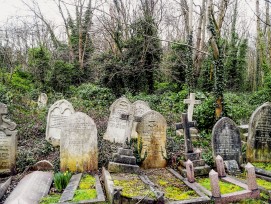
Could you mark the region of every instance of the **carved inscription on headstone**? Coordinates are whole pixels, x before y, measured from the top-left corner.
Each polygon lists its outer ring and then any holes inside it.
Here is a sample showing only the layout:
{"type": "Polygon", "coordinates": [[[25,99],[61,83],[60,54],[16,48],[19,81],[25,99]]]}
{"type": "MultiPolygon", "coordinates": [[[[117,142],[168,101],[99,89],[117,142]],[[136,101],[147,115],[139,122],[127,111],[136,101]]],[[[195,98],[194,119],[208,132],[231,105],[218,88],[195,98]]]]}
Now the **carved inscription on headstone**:
{"type": "Polygon", "coordinates": [[[68,116],[69,116],[74,113],[74,109],[72,105],[69,102],[65,100],[61,100],[56,102],[50,107],[47,118],[46,137],[47,142],[48,141],[55,146],[59,146],[60,144],[61,129],[65,126],[66,121],[68,116]]]}
{"type": "Polygon", "coordinates": [[[235,123],[230,118],[224,117],[217,122],[213,128],[212,135],[212,140],[213,152],[214,160],[219,154],[223,159],[224,161],[229,160],[236,160],[239,165],[242,163],[241,141],[239,130],[235,123]]]}
{"type": "Polygon", "coordinates": [[[80,112],[76,112],[70,116],[67,121],[67,125],[63,128],[61,136],[60,149],[60,159],[61,171],[65,171],[68,170],[74,172],[81,172],[97,170],[98,168],[98,158],[97,135],[97,129],[95,124],[92,118],[91,118],[85,114],[80,112]]]}
{"type": "Polygon", "coordinates": [[[167,126],[166,121],[163,116],[159,113],[155,111],[149,111],[142,116],[142,121],[138,124],[137,128],[138,136],[138,141],[139,149],[141,149],[140,155],[141,159],[143,159],[142,167],[146,169],[149,168],[162,168],[166,166],[166,147],[165,149],[166,143],[166,128],[167,126]]]}
{"type": "Polygon", "coordinates": [[[110,110],[111,111],[110,115],[106,132],[104,136],[104,139],[112,142],[119,143],[125,143],[127,139],[129,140],[131,135],[133,118],[134,112],[132,105],[129,101],[129,100],[124,97],[122,97],[118,99],[111,105],[110,110]],[[128,116],[125,118],[121,117],[123,116],[128,116]]]}
{"type": "Polygon", "coordinates": [[[134,119],[133,124],[131,138],[136,138],[138,137],[138,133],[136,132],[136,128],[138,124],[138,121],[136,120],[140,120],[142,116],[142,115],[151,110],[148,104],[148,103],[145,102],[140,100],[138,100],[133,103],[134,109],[134,115],[135,121],[134,119]]]}
{"type": "Polygon", "coordinates": [[[5,204],[10,204],[19,203],[26,204],[24,203],[38,204],[41,198],[47,195],[49,191],[52,181],[53,177],[53,173],[51,172],[47,172],[35,171],[25,176],[19,183],[9,196],[5,202],[5,204]]]}
{"type": "Polygon", "coordinates": [[[249,134],[247,144],[248,144],[247,149],[247,158],[249,162],[271,162],[271,103],[268,102],[257,108],[252,115],[250,119],[248,134],[249,134]]]}

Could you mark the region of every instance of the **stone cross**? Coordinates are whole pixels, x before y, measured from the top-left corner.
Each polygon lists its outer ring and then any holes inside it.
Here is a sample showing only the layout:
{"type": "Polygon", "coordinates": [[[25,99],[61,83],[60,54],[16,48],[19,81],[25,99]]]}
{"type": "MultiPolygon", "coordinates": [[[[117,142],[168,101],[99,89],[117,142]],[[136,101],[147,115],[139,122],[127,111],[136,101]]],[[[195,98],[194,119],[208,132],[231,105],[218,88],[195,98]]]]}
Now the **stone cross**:
{"type": "Polygon", "coordinates": [[[201,101],[199,100],[195,100],[195,93],[190,93],[190,98],[188,99],[184,99],[184,103],[187,104],[189,104],[188,109],[188,121],[192,121],[193,113],[194,105],[202,104],[201,103],[201,101]]]}
{"type": "Polygon", "coordinates": [[[184,129],[185,146],[186,153],[193,153],[193,148],[192,141],[191,137],[190,130],[191,127],[195,127],[196,126],[196,122],[194,121],[190,121],[189,123],[187,113],[183,113],[182,116],[182,123],[177,123],[176,126],[176,130],[183,129],[184,129]]]}

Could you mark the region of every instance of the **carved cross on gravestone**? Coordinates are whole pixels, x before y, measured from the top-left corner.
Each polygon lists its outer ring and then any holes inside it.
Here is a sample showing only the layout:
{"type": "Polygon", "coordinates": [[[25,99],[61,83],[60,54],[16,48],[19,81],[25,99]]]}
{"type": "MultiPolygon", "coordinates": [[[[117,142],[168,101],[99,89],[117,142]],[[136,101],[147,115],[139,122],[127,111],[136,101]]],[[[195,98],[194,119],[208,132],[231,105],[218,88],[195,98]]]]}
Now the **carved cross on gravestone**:
{"type": "Polygon", "coordinates": [[[196,126],[196,122],[194,121],[190,121],[189,123],[187,113],[183,113],[182,116],[182,123],[177,123],[176,126],[176,130],[183,129],[184,129],[185,148],[186,153],[193,153],[193,148],[192,141],[191,137],[190,130],[191,127],[195,127],[196,126]]]}
{"type": "Polygon", "coordinates": [[[189,104],[188,109],[188,121],[192,121],[193,113],[194,105],[202,104],[201,103],[201,101],[199,100],[195,100],[195,93],[190,93],[190,98],[188,99],[184,99],[184,103],[187,104],[189,104]]]}

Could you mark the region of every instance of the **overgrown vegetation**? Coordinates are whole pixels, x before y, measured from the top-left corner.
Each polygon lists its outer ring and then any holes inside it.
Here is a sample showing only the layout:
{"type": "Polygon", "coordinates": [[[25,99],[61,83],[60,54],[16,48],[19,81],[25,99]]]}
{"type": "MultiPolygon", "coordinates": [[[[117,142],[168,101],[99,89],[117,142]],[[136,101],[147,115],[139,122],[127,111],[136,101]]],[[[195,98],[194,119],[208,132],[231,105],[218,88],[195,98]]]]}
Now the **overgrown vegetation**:
{"type": "Polygon", "coordinates": [[[72,176],[72,173],[67,171],[63,173],[61,172],[55,173],[54,176],[54,185],[56,189],[60,192],[65,189],[69,182],[72,176]]]}

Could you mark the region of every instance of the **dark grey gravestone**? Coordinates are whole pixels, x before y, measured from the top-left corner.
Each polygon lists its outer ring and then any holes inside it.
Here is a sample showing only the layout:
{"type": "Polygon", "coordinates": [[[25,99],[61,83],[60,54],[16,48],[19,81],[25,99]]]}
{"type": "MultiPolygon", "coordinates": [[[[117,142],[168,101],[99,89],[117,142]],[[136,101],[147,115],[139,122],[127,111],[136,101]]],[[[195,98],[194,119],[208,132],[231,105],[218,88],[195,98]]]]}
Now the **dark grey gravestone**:
{"type": "Polygon", "coordinates": [[[236,163],[236,160],[226,160],[228,161],[224,161],[225,166],[226,170],[228,173],[228,174],[233,175],[235,175],[241,172],[240,171],[237,161],[236,163]]]}
{"type": "Polygon", "coordinates": [[[72,200],[75,192],[78,186],[81,179],[82,173],[78,173],[80,174],[73,175],[69,182],[69,183],[62,194],[59,202],[63,202],[67,201],[72,200]]]}
{"type": "Polygon", "coordinates": [[[229,160],[236,160],[239,166],[242,162],[241,141],[239,129],[238,128],[234,121],[229,118],[225,117],[223,117],[217,122],[213,128],[212,133],[212,144],[213,154],[214,160],[218,154],[219,155],[223,158],[224,161],[229,160]]]}

